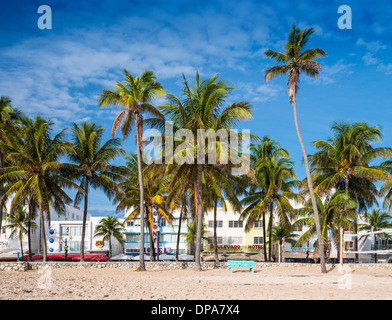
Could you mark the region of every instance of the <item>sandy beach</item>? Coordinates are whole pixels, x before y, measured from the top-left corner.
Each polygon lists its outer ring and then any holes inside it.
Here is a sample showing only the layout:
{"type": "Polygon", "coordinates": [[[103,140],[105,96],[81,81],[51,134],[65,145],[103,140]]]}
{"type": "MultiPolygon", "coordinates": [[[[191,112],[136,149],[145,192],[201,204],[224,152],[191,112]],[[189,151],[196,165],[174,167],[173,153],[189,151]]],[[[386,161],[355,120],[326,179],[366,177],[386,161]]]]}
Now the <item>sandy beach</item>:
{"type": "Polygon", "coordinates": [[[261,299],[265,300],[306,299],[392,299],[392,269],[382,269],[352,268],[339,272],[338,267],[328,267],[328,274],[321,274],[319,266],[309,267],[274,267],[257,269],[254,273],[244,270],[233,271],[232,275],[228,269],[218,269],[199,271],[190,269],[182,270],[149,270],[142,272],[129,269],[58,269],[21,271],[0,271],[0,300],[64,299],[69,300],[140,300],[197,300],[250,300],[261,299]]]}

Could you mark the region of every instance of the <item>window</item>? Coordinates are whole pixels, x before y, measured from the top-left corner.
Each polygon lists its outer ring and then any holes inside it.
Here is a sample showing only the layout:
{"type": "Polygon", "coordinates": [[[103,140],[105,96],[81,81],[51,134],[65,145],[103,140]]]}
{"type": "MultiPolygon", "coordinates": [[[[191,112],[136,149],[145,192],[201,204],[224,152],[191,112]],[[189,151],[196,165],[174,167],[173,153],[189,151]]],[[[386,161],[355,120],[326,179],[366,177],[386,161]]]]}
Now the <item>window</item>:
{"type": "Polygon", "coordinates": [[[160,241],[165,242],[177,242],[177,234],[160,234],[160,241]]]}
{"type": "Polygon", "coordinates": [[[257,220],[259,221],[255,221],[254,224],[254,228],[263,228],[263,221],[261,220],[257,220]]]}
{"type": "MultiPolygon", "coordinates": [[[[223,226],[223,222],[222,220],[218,220],[216,221],[217,225],[217,228],[221,228],[223,226]]],[[[214,222],[213,220],[209,220],[208,222],[208,226],[209,228],[213,228],[214,226],[214,222]]]]}
{"type": "Polygon", "coordinates": [[[160,225],[161,227],[165,227],[166,225],[166,220],[162,219],[160,221],[160,225]]]}
{"type": "Polygon", "coordinates": [[[236,244],[242,244],[243,240],[243,237],[228,237],[228,243],[229,245],[236,244]]]}
{"type": "MultiPolygon", "coordinates": [[[[60,235],[63,236],[82,236],[82,226],[61,226],[60,231],[60,235]]],[[[87,226],[86,228],[86,232],[85,233],[87,237],[87,226]]]]}
{"type": "Polygon", "coordinates": [[[302,232],[302,226],[294,226],[293,229],[294,232],[302,232]]]}
{"type": "Polygon", "coordinates": [[[256,245],[260,245],[264,244],[263,237],[259,236],[255,236],[254,239],[253,244],[256,245]]]}
{"type": "Polygon", "coordinates": [[[346,246],[345,250],[354,250],[354,242],[352,241],[346,241],[345,244],[345,248],[346,246]]]}
{"type": "Polygon", "coordinates": [[[237,221],[229,221],[229,228],[242,228],[243,226],[243,221],[239,220],[241,221],[235,220],[237,221]]]}
{"type": "Polygon", "coordinates": [[[126,234],[126,240],[124,241],[129,242],[139,242],[140,238],[140,235],[138,234],[126,234]]]}
{"type": "MultiPolygon", "coordinates": [[[[80,252],[81,244],[81,242],[79,241],[68,241],[68,252],[80,252]]],[[[60,251],[64,251],[64,244],[62,241],[60,244],[60,251]]],[[[84,248],[86,251],[88,248],[87,241],[85,241],[84,248]]]]}
{"type": "MultiPolygon", "coordinates": [[[[221,245],[223,242],[223,238],[221,237],[217,237],[217,245],[221,245]]],[[[209,237],[209,238],[211,242],[211,244],[213,244],[214,238],[215,237],[209,237]]]]}
{"type": "Polygon", "coordinates": [[[126,227],[127,225],[127,227],[134,226],[134,221],[127,221],[126,227]]]}

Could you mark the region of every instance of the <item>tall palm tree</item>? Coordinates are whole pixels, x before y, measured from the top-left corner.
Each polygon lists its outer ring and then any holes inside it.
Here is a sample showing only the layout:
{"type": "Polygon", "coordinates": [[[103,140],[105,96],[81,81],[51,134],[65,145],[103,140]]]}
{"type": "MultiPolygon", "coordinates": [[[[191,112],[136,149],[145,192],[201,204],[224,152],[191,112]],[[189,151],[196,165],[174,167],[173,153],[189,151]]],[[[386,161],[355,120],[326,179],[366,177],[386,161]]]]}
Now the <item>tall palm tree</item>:
{"type": "MultiPolygon", "coordinates": [[[[269,68],[265,72],[265,79],[268,80],[272,79],[279,75],[288,75],[288,89],[289,101],[293,106],[295,126],[301,147],[303,155],[306,172],[308,186],[316,220],[317,236],[320,244],[320,248],[323,249],[324,244],[322,242],[321,231],[316,202],[313,189],[306,150],[299,127],[297,117],[297,112],[296,97],[299,87],[299,77],[301,72],[313,77],[317,77],[322,68],[320,64],[314,59],[328,55],[322,49],[318,48],[314,49],[312,48],[305,50],[306,45],[310,39],[311,35],[315,32],[315,28],[306,28],[302,30],[293,26],[288,35],[287,42],[284,48],[286,49],[285,53],[269,50],[265,51],[265,55],[280,64],[269,68]]],[[[327,273],[325,259],[323,254],[324,250],[321,249],[320,260],[322,273],[327,273]]]]}
{"type": "MultiPolygon", "coordinates": [[[[161,219],[165,219],[171,225],[173,218],[166,205],[166,197],[165,195],[169,181],[163,174],[163,170],[158,170],[147,170],[147,165],[142,162],[142,168],[144,172],[143,181],[144,193],[144,210],[147,221],[147,226],[150,236],[150,250],[151,260],[155,260],[155,251],[153,237],[153,231],[154,227],[153,218],[153,214],[156,213],[161,219]]],[[[140,190],[138,186],[138,178],[136,174],[138,165],[137,164],[137,156],[134,154],[129,154],[126,158],[126,166],[124,169],[124,176],[127,178],[119,184],[123,191],[114,198],[113,202],[118,204],[116,209],[118,213],[124,210],[132,210],[127,216],[124,221],[125,222],[139,216],[141,220],[140,211],[140,190]]],[[[140,253],[142,256],[143,252],[140,253]]],[[[159,252],[159,247],[157,251],[159,252]]]]}
{"type": "Polygon", "coordinates": [[[21,126],[23,130],[23,136],[19,145],[8,146],[6,159],[11,165],[0,170],[0,182],[9,184],[5,196],[9,198],[13,195],[10,211],[28,201],[30,203],[34,202],[38,208],[40,215],[41,242],[44,262],[47,258],[47,248],[45,230],[45,219],[50,226],[50,209],[51,204],[59,214],[65,214],[66,210],[65,203],[71,202],[69,196],[65,193],[64,188],[74,188],[79,189],[79,187],[69,179],[59,173],[64,169],[64,164],[59,161],[60,157],[66,155],[71,149],[71,143],[64,141],[64,130],[51,139],[51,130],[54,123],[37,116],[34,120],[24,116],[20,120],[21,126]]]}
{"type": "MultiPolygon", "coordinates": [[[[23,236],[28,233],[29,223],[29,218],[28,213],[24,211],[23,207],[19,207],[8,215],[9,223],[5,226],[3,228],[7,228],[12,230],[12,231],[9,236],[9,238],[14,237],[12,236],[17,236],[20,242],[21,254],[21,256],[22,260],[24,255],[23,246],[23,236]]],[[[38,228],[36,224],[32,221],[30,225],[30,228],[36,229],[38,228]]]]}
{"type": "MultiPolygon", "coordinates": [[[[248,207],[244,209],[244,217],[247,216],[246,230],[248,231],[253,227],[251,225],[262,218],[263,224],[263,233],[264,261],[268,261],[267,254],[267,245],[266,222],[266,210],[262,210],[260,205],[266,195],[267,186],[259,184],[257,177],[257,171],[254,179],[249,180],[250,189],[248,194],[242,201],[243,204],[248,204],[248,207]],[[249,196],[254,200],[250,200],[249,196]]],[[[254,169],[258,163],[271,159],[273,157],[284,157],[289,158],[289,154],[287,150],[280,147],[276,141],[267,136],[264,136],[259,144],[253,144],[250,146],[251,152],[251,164],[254,169]]]]}
{"type": "MultiPolygon", "coordinates": [[[[265,212],[269,212],[269,224],[268,228],[269,234],[269,249],[268,260],[271,261],[272,255],[272,231],[274,212],[278,214],[279,220],[281,224],[286,225],[290,224],[291,219],[294,215],[295,211],[290,201],[291,200],[301,203],[303,198],[293,190],[299,186],[299,181],[295,180],[296,177],[293,164],[289,159],[289,155],[286,150],[278,148],[272,148],[276,152],[271,152],[265,155],[265,158],[260,158],[255,165],[255,173],[257,184],[261,191],[253,192],[242,200],[242,204],[247,208],[242,212],[241,217],[248,220],[245,226],[246,231],[251,229],[255,221],[260,220],[262,214],[265,221],[265,212]]],[[[273,140],[267,143],[275,143],[273,140]]]]}
{"type": "Polygon", "coordinates": [[[108,216],[108,217],[101,219],[99,223],[96,227],[95,230],[94,237],[103,237],[103,241],[108,241],[109,243],[109,256],[112,256],[112,237],[113,237],[121,244],[125,243],[124,242],[122,230],[123,230],[123,226],[119,220],[118,219],[111,216],[108,216]]]}
{"type": "MultiPolygon", "coordinates": [[[[6,142],[7,138],[14,133],[13,127],[12,120],[20,116],[20,112],[13,107],[11,98],[5,96],[1,96],[0,99],[0,169],[4,167],[4,159],[5,155],[3,149],[2,144],[6,142]]],[[[3,206],[0,206],[0,231],[2,227],[3,215],[3,206]]],[[[4,194],[4,186],[0,183],[0,200],[4,194]]]]}
{"type": "Polygon", "coordinates": [[[283,249],[284,243],[289,243],[295,246],[296,240],[294,239],[297,235],[293,233],[292,232],[292,226],[290,225],[276,225],[272,227],[272,235],[271,240],[274,242],[278,242],[279,248],[279,263],[283,262],[282,261],[283,249]]]}
{"type": "MultiPolygon", "coordinates": [[[[327,195],[324,200],[316,192],[315,195],[317,204],[320,215],[321,227],[323,242],[328,244],[332,239],[336,244],[340,242],[342,230],[349,229],[352,225],[352,219],[356,214],[355,209],[358,203],[344,191],[337,190],[335,193],[327,195]]],[[[312,214],[312,205],[310,200],[308,199],[302,208],[297,210],[298,219],[294,222],[293,226],[302,226],[306,225],[310,228],[298,238],[296,245],[298,246],[312,239],[316,234],[315,218],[312,214]]],[[[315,244],[315,259],[320,253],[321,247],[320,249],[318,239],[315,244]]],[[[330,250],[329,246],[325,246],[324,253],[328,254],[330,250]]],[[[340,248],[338,248],[339,255],[341,255],[340,248]]]]}
{"type": "MultiPolygon", "coordinates": [[[[390,215],[384,212],[380,212],[380,209],[373,209],[371,214],[365,213],[363,216],[365,224],[359,224],[359,230],[362,231],[374,232],[379,231],[385,229],[392,228],[392,219],[390,215]]],[[[377,235],[373,234],[374,247],[377,251],[377,235]]],[[[380,235],[390,239],[392,237],[386,233],[381,233],[380,235]]],[[[369,234],[360,237],[366,240],[369,236],[369,234]]],[[[375,263],[377,263],[377,253],[375,253],[375,263]]]]}
{"type": "Polygon", "coordinates": [[[73,149],[69,156],[74,165],[70,165],[67,170],[71,177],[78,180],[80,184],[80,189],[84,189],[84,194],[77,192],[74,202],[76,206],[84,197],[83,222],[80,253],[80,260],[84,262],[84,246],[85,240],[86,222],[88,211],[88,202],[89,188],[98,189],[103,190],[108,197],[110,199],[120,192],[120,189],[116,182],[121,179],[120,168],[113,166],[110,162],[114,160],[120,155],[125,153],[120,147],[122,142],[117,138],[109,140],[103,143],[103,138],[104,128],[93,123],[89,123],[85,122],[80,124],[73,123],[72,130],[73,149]]]}
{"type": "MultiPolygon", "coordinates": [[[[344,190],[353,198],[357,200],[358,206],[358,212],[365,211],[370,207],[377,203],[377,198],[378,192],[375,183],[378,181],[390,182],[390,176],[387,172],[387,168],[386,164],[379,166],[371,164],[380,157],[386,158],[392,156],[392,149],[384,147],[374,148],[370,143],[381,141],[382,137],[381,130],[377,127],[372,127],[365,123],[354,123],[334,122],[331,128],[334,135],[327,140],[317,140],[312,143],[317,148],[317,152],[309,157],[312,168],[312,176],[316,186],[314,192],[324,193],[328,192],[333,188],[344,190]]],[[[358,252],[358,239],[354,238],[354,250],[358,252]]],[[[357,218],[355,215],[354,220],[354,232],[357,233],[357,218]]],[[[356,254],[356,260],[358,263],[358,254],[356,254]]]]}
{"type": "MultiPolygon", "coordinates": [[[[250,119],[252,117],[251,110],[251,105],[247,102],[234,103],[226,107],[223,106],[229,94],[233,89],[215,75],[208,79],[201,81],[197,72],[196,74],[195,84],[190,88],[184,75],[183,101],[173,95],[168,95],[168,103],[158,107],[161,112],[173,122],[173,132],[182,129],[189,129],[195,138],[198,137],[198,130],[202,129],[206,130],[211,129],[216,132],[220,129],[231,130],[235,124],[242,120],[250,119]]],[[[195,252],[195,266],[197,270],[201,270],[201,235],[203,216],[203,180],[208,173],[208,171],[216,168],[213,164],[209,164],[206,156],[204,163],[198,157],[200,156],[197,151],[197,142],[193,145],[188,145],[180,151],[181,155],[186,150],[190,151],[193,162],[187,162],[180,164],[167,165],[168,172],[175,166],[175,172],[170,186],[171,194],[169,198],[174,197],[173,194],[180,194],[189,188],[193,189],[195,211],[197,220],[196,249],[195,252]]],[[[153,127],[164,130],[166,122],[161,119],[151,119],[148,123],[153,127]]],[[[220,142],[216,142],[216,150],[220,150],[221,146],[220,142]]],[[[175,143],[186,143],[185,139],[175,143]]],[[[219,167],[220,158],[219,157],[217,163],[219,167]]]]}
{"type": "MultiPolygon", "coordinates": [[[[141,150],[143,146],[142,133],[143,135],[143,113],[149,113],[159,118],[163,118],[160,112],[151,104],[157,96],[162,96],[166,94],[161,84],[156,81],[156,77],[153,71],[149,70],[145,71],[141,76],[133,77],[125,68],[123,71],[125,75],[124,84],[117,82],[113,91],[107,90],[103,90],[100,95],[98,105],[100,107],[111,105],[117,105],[124,108],[117,117],[114,122],[112,130],[112,136],[114,136],[117,129],[120,127],[124,139],[130,134],[132,125],[136,127],[136,144],[138,163],[138,174],[140,194],[141,237],[140,246],[140,253],[144,252],[144,201],[143,186],[142,165],[141,150]]],[[[145,270],[144,255],[141,254],[139,270],[145,270]]]]}

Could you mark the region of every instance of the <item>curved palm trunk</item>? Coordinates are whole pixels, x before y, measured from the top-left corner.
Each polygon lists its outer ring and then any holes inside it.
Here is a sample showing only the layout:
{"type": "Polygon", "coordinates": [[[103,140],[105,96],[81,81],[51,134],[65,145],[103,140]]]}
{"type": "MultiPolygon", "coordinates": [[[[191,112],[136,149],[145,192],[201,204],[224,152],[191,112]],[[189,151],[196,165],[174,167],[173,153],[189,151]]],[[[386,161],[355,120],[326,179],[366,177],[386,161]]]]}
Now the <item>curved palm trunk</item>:
{"type": "Polygon", "coordinates": [[[314,213],[317,236],[319,247],[320,262],[322,274],[327,272],[326,268],[326,264],[324,252],[324,245],[321,234],[321,229],[319,216],[311,179],[308,161],[306,150],[303,141],[300,131],[297,118],[296,98],[294,94],[293,102],[294,116],[294,120],[297,133],[298,137],[301,147],[303,155],[306,172],[307,180],[309,191],[314,213]]]}
{"type": "MultiPolygon", "coordinates": [[[[376,240],[376,234],[373,235],[374,239],[374,247],[375,251],[379,250],[378,249],[377,243],[376,240]]],[[[378,261],[377,257],[377,253],[375,252],[375,263],[379,262],[378,261]]]]}
{"type": "Polygon", "coordinates": [[[86,193],[84,199],[84,211],[83,215],[82,232],[81,244],[80,253],[80,261],[82,262],[86,261],[84,259],[84,252],[85,234],[86,224],[88,205],[88,193],[89,181],[89,177],[86,176],[85,179],[85,191],[86,193]]]}
{"type": "Polygon", "coordinates": [[[140,134],[141,130],[139,120],[139,114],[135,112],[135,126],[137,129],[136,135],[137,149],[138,173],[139,186],[140,194],[140,207],[139,205],[140,211],[140,255],[139,266],[138,271],[145,271],[144,250],[144,221],[145,214],[144,211],[144,189],[142,171],[141,147],[140,134]]]}
{"type": "Polygon", "coordinates": [[[264,249],[263,247],[264,255],[264,260],[266,263],[267,259],[267,245],[266,236],[265,219],[265,212],[263,212],[263,241],[264,247],[263,245],[264,249]]]}
{"type": "Polygon", "coordinates": [[[203,218],[202,213],[202,164],[197,164],[197,176],[196,189],[197,191],[195,195],[195,200],[198,200],[194,203],[196,204],[197,224],[196,234],[195,257],[195,266],[197,270],[201,270],[201,257],[202,223],[203,218]]]}
{"type": "Polygon", "coordinates": [[[214,219],[213,217],[214,223],[214,231],[213,240],[214,250],[215,260],[216,264],[219,264],[219,260],[217,244],[217,205],[218,199],[217,201],[217,197],[215,194],[214,203],[214,219]]]}

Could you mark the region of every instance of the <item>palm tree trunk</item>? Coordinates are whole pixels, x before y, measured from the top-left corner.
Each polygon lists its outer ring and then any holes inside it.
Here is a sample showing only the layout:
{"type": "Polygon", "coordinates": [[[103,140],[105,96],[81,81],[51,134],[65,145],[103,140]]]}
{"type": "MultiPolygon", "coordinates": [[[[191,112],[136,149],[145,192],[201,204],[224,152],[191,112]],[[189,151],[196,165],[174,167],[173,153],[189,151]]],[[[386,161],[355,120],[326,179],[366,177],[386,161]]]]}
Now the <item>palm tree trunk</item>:
{"type": "Polygon", "coordinates": [[[303,141],[300,131],[298,123],[297,116],[296,95],[293,99],[294,119],[295,125],[298,137],[301,147],[303,155],[306,172],[308,186],[314,213],[316,229],[319,246],[320,263],[322,274],[327,272],[326,268],[326,264],[324,252],[324,245],[323,240],[321,234],[321,229],[319,216],[316,202],[314,194],[312,182],[311,178],[306,150],[303,141]]]}
{"type": "MultiPolygon", "coordinates": [[[[374,239],[374,250],[376,251],[377,250],[376,235],[375,234],[373,235],[374,239]]],[[[375,263],[377,263],[377,254],[375,251],[375,263]]]]}
{"type": "Polygon", "coordinates": [[[40,216],[40,221],[41,237],[41,241],[43,253],[43,262],[46,262],[47,260],[47,248],[45,231],[44,216],[43,208],[41,203],[39,204],[40,216]]]}
{"type": "Polygon", "coordinates": [[[266,236],[265,219],[265,211],[263,211],[263,241],[264,247],[263,245],[264,256],[264,260],[266,263],[267,259],[267,245],[266,236]]]}
{"type": "Polygon", "coordinates": [[[32,261],[32,257],[31,236],[31,222],[32,216],[31,199],[31,195],[29,195],[28,210],[28,218],[29,216],[28,223],[28,235],[27,233],[28,239],[28,243],[29,257],[29,261],[32,261]]]}
{"type": "Polygon", "coordinates": [[[139,266],[138,271],[145,271],[144,250],[144,227],[145,229],[144,220],[145,216],[144,211],[144,190],[142,170],[141,148],[141,144],[139,132],[141,130],[139,122],[139,114],[135,112],[135,127],[137,128],[136,133],[137,151],[138,171],[138,175],[140,195],[140,207],[139,205],[140,211],[140,255],[139,266]]]}
{"type": "Polygon", "coordinates": [[[281,241],[279,241],[279,263],[283,262],[282,261],[282,256],[283,246],[283,242],[281,241]]]}
{"type": "MultiPolygon", "coordinates": [[[[3,214],[3,205],[0,205],[0,235],[1,233],[2,228],[3,214]]],[[[0,184],[0,199],[1,199],[4,193],[4,191],[3,184],[0,184]]],[[[4,168],[3,167],[3,156],[1,152],[0,153],[0,169],[4,168]]]]}
{"type": "Polygon", "coordinates": [[[272,261],[272,235],[273,217],[273,205],[271,202],[270,207],[270,211],[269,228],[269,246],[268,261],[272,261]]]}
{"type": "Polygon", "coordinates": [[[85,188],[84,207],[83,219],[82,228],[82,236],[81,240],[80,257],[80,261],[82,262],[86,261],[84,259],[84,251],[85,235],[86,223],[88,207],[88,195],[89,181],[89,177],[86,176],[85,179],[85,188]]]}
{"type": "Polygon", "coordinates": [[[22,238],[23,240],[23,235],[21,234],[19,238],[20,238],[20,242],[21,252],[21,258],[23,262],[24,251],[23,253],[23,245],[22,238]]]}
{"type": "Polygon", "coordinates": [[[113,256],[112,255],[112,246],[111,239],[111,235],[109,232],[109,257],[113,256]]]}
{"type": "Polygon", "coordinates": [[[216,194],[214,197],[214,216],[213,220],[214,226],[214,231],[213,240],[214,250],[215,260],[216,264],[219,264],[219,260],[217,244],[217,204],[218,200],[216,194]]]}
{"type": "Polygon", "coordinates": [[[182,208],[180,212],[179,223],[177,237],[176,251],[176,255],[175,258],[176,262],[178,262],[179,248],[179,243],[181,234],[181,230],[182,216],[185,209],[186,211],[186,206],[183,200],[182,204],[182,208]]]}
{"type": "Polygon", "coordinates": [[[202,229],[202,223],[203,219],[202,212],[202,164],[197,164],[197,177],[196,188],[197,192],[195,195],[195,200],[198,200],[195,202],[196,206],[197,222],[196,236],[195,255],[195,266],[197,270],[201,270],[201,251],[202,229]]]}

